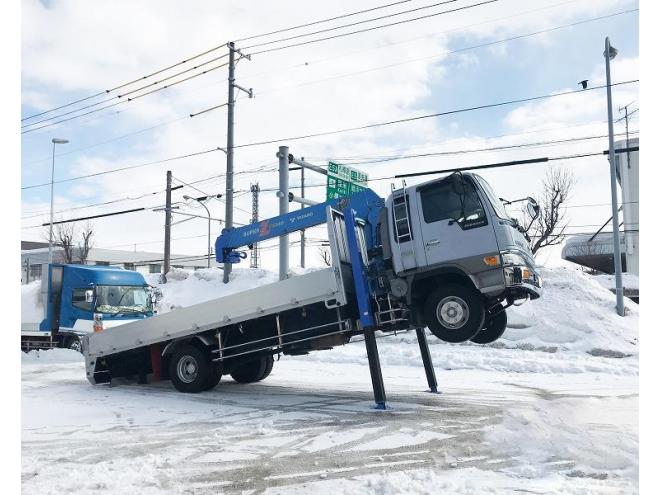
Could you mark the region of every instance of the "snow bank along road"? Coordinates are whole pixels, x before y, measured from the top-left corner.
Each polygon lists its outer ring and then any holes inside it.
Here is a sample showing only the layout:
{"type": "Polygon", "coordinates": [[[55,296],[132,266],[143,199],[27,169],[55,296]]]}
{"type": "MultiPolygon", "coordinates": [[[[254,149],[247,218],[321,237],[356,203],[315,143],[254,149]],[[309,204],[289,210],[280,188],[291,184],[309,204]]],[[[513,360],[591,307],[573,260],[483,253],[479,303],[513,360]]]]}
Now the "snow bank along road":
{"type": "MultiPolygon", "coordinates": [[[[378,340],[390,410],[374,411],[364,343],[356,343],[303,357],[283,357],[265,382],[240,386],[226,376],[215,390],[192,396],[177,393],[170,384],[93,386],[86,382],[82,357],[70,350],[55,350],[24,355],[22,368],[23,428],[22,476],[24,494],[99,493],[139,494],[162,493],[330,493],[334,494],[453,493],[510,493],[517,490],[538,493],[635,493],[637,489],[637,312],[631,305],[630,318],[611,317],[614,296],[598,284],[573,271],[557,270],[546,273],[548,307],[525,305],[510,316],[511,324],[499,346],[449,345],[429,339],[442,395],[427,394],[424,374],[414,336],[406,333],[378,340]]],[[[183,279],[179,283],[202,283],[183,279]]]]}

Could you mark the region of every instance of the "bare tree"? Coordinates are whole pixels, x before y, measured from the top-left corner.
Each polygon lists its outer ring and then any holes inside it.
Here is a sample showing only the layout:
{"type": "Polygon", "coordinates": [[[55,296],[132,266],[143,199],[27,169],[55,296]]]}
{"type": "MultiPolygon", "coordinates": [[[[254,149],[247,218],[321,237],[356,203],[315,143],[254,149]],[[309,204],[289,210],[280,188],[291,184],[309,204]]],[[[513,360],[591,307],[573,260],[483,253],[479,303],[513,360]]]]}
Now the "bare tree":
{"type": "Polygon", "coordinates": [[[330,266],[332,265],[331,256],[329,250],[325,249],[319,248],[319,253],[322,261],[326,266],[330,266]]]}
{"type": "Polygon", "coordinates": [[[93,223],[87,222],[82,229],[80,236],[80,240],[78,243],[78,259],[81,264],[85,264],[87,260],[90,250],[93,246],[92,242],[92,238],[94,234],[93,223]]]}
{"type": "Polygon", "coordinates": [[[54,246],[61,247],[63,251],[64,264],[72,264],[74,261],[74,249],[75,227],[73,223],[62,223],[54,226],[53,241],[54,246]]]}
{"type": "Polygon", "coordinates": [[[566,169],[552,167],[547,170],[543,185],[543,189],[539,203],[540,209],[539,215],[534,219],[524,212],[523,225],[524,230],[532,238],[532,253],[536,254],[542,248],[561,243],[565,237],[567,222],[564,205],[568,199],[574,183],[573,173],[566,169]]]}

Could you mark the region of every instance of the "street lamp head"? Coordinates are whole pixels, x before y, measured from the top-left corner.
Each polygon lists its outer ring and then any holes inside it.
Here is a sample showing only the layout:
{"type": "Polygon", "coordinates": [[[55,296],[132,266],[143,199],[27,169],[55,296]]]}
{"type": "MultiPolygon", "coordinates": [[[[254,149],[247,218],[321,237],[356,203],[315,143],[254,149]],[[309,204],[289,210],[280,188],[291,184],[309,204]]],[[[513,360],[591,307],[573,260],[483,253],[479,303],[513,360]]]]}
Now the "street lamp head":
{"type": "Polygon", "coordinates": [[[69,140],[66,139],[54,138],[52,140],[53,145],[54,144],[65,144],[69,143],[69,140]]]}
{"type": "MultiPolygon", "coordinates": [[[[610,45],[609,47],[609,59],[612,60],[615,58],[618,53],[618,50],[614,47],[610,45]]],[[[606,56],[607,58],[608,54],[607,55],[604,51],[604,56],[606,56]]]]}

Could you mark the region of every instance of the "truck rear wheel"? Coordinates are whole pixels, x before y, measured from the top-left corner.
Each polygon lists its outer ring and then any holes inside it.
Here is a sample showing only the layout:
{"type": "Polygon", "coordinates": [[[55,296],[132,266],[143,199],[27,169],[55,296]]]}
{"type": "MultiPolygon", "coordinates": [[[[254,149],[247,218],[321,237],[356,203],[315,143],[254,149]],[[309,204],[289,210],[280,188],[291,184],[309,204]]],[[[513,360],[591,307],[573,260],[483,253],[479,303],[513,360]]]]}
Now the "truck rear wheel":
{"type": "Polygon", "coordinates": [[[445,284],[431,293],[424,304],[424,318],[430,330],[437,338],[450,343],[460,343],[470,340],[480,331],[483,326],[485,314],[484,306],[480,296],[475,290],[459,284],[445,284]]]}
{"type": "Polygon", "coordinates": [[[502,309],[494,315],[488,315],[485,320],[485,327],[477,333],[474,337],[470,339],[473,342],[479,344],[488,344],[494,342],[500,338],[506,329],[507,319],[506,311],[502,309]]]}
{"type": "Polygon", "coordinates": [[[272,371],[274,360],[272,355],[262,356],[255,359],[242,363],[234,369],[231,373],[232,378],[239,383],[253,383],[265,379],[270,373],[272,371]]]}
{"type": "Polygon", "coordinates": [[[214,377],[212,373],[213,364],[205,353],[198,348],[192,345],[185,345],[174,351],[169,363],[169,376],[174,386],[178,391],[186,393],[196,393],[210,389],[209,385],[213,383],[214,377]]]}

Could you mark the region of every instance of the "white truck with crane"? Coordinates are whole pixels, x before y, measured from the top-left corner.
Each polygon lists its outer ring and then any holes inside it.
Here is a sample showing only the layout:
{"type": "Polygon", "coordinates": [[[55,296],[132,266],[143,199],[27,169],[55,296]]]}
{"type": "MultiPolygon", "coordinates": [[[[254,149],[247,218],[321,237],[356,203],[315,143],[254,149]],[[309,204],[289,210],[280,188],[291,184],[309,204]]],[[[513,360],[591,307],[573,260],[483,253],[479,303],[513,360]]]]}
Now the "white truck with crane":
{"type": "MultiPolygon", "coordinates": [[[[216,241],[216,260],[222,263],[239,263],[247,254],[237,249],[326,222],[332,263],[329,267],[95,333],[83,339],[87,378],[93,384],[106,383],[116,378],[137,377],[140,381],[169,379],[180,392],[199,392],[213,388],[226,373],[240,383],[261,381],[272,371],[274,354],[297,355],[345,344],[358,335],[364,336],[377,408],[384,408],[386,400],[374,331],[416,330],[429,387],[437,392],[437,385],[424,330],[426,326],[438,339],[454,343],[469,341],[485,344],[497,340],[506,329],[506,307],[542,296],[541,282],[524,231],[506,212],[501,201],[484,179],[475,174],[457,172],[446,177],[395,190],[385,200],[369,189],[238,228],[225,229],[216,241]]],[[[538,215],[538,205],[529,197],[528,212],[538,215]]]]}

